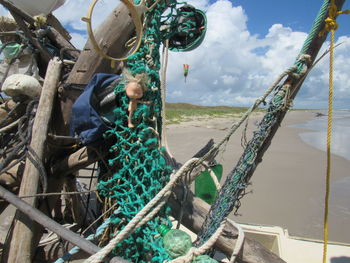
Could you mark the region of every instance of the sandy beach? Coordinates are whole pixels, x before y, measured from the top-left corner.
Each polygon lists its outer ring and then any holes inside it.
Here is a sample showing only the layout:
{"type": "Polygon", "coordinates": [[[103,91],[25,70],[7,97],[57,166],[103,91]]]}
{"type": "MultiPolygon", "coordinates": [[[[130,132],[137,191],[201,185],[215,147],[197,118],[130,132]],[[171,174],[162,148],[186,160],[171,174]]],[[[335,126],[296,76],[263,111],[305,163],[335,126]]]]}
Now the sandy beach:
{"type": "MultiPolygon", "coordinates": [[[[298,135],[309,130],[293,127],[290,125],[301,124],[315,117],[315,111],[291,111],[287,115],[273,140],[271,145],[265,154],[262,162],[257,168],[251,180],[251,184],[248,188],[249,193],[241,201],[242,205],[238,216],[230,215],[231,218],[239,222],[280,226],[287,229],[291,235],[319,239],[323,239],[323,217],[325,189],[326,163],[326,153],[304,143],[298,135]]],[[[167,133],[169,146],[172,153],[178,161],[183,163],[195,153],[211,138],[218,142],[225,134],[234,121],[234,118],[203,119],[167,126],[167,133]]],[[[331,192],[329,222],[330,240],[334,241],[350,243],[350,210],[349,199],[343,200],[346,196],[339,193],[331,192]]],[[[217,161],[224,166],[223,181],[228,173],[233,169],[242,153],[243,149],[241,145],[242,128],[239,128],[227,144],[224,152],[218,155],[217,161]]],[[[332,155],[332,183],[339,182],[349,175],[350,161],[336,155],[332,155]]],[[[258,114],[249,120],[247,136],[249,140],[262,114],[258,114]]]]}

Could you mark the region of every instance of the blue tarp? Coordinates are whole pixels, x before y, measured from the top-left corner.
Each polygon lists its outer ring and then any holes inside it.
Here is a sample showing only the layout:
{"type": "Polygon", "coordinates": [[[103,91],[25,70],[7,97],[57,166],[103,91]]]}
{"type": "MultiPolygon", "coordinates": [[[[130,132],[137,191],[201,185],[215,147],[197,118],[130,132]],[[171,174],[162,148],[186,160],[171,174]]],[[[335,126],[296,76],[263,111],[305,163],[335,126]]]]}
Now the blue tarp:
{"type": "Polygon", "coordinates": [[[93,105],[92,100],[93,95],[99,93],[108,86],[114,81],[121,76],[113,74],[98,73],[90,80],[86,88],[82,94],[78,98],[73,105],[72,110],[71,120],[70,127],[71,136],[78,136],[84,145],[89,145],[94,144],[101,140],[104,132],[110,128],[106,124],[102,119],[94,107],[97,105],[93,105]]]}

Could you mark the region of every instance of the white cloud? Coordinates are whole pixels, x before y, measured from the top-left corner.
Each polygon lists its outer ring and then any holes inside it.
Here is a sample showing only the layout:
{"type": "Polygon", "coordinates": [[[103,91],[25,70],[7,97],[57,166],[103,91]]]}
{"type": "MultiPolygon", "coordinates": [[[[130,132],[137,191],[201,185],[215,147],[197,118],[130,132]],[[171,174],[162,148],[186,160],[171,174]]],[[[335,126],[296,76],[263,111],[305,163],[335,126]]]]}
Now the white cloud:
{"type": "Polygon", "coordinates": [[[230,75],[225,75],[221,76],[222,81],[224,85],[232,85],[236,83],[237,80],[238,82],[238,77],[230,75]]]}
{"type": "MultiPolygon", "coordinates": [[[[175,88],[183,92],[184,98],[168,96],[168,100],[177,101],[184,100],[188,102],[211,105],[223,104],[228,105],[251,105],[273,82],[283,71],[292,66],[307,36],[306,32],[296,32],[291,29],[280,24],[271,25],[268,34],[262,38],[252,35],[246,25],[247,17],[242,8],[232,6],[231,2],[224,0],[220,0],[207,7],[206,12],[208,20],[208,28],[206,38],[200,47],[189,53],[171,53],[168,73],[169,89],[175,88]],[[190,68],[187,84],[183,84],[181,75],[183,62],[189,64],[190,68]]],[[[328,70],[328,63],[325,59],[315,67],[303,86],[295,101],[296,107],[325,107],[327,102],[328,70]]],[[[338,42],[345,42],[336,49],[335,65],[339,65],[334,71],[335,93],[335,107],[348,107],[350,99],[350,79],[348,73],[350,69],[350,46],[349,37],[340,37],[338,42]]]]}
{"type": "Polygon", "coordinates": [[[84,46],[88,38],[89,37],[85,34],[72,33],[70,34],[72,38],[71,43],[76,47],[80,49],[82,49],[84,46]]]}
{"type": "MultiPolygon", "coordinates": [[[[89,8],[91,1],[81,0],[67,0],[65,4],[54,12],[54,15],[58,17],[62,24],[74,30],[79,30],[86,31],[86,23],[81,20],[81,18],[87,16],[89,8]]],[[[97,27],[109,14],[113,8],[119,4],[119,1],[113,0],[101,0],[96,3],[93,13],[92,20],[93,28],[97,27]]]]}
{"type": "MultiPolygon", "coordinates": [[[[199,104],[214,105],[222,104],[229,105],[243,105],[248,106],[266,90],[281,73],[292,65],[299,52],[308,33],[294,31],[290,28],[280,24],[271,25],[267,35],[260,38],[256,35],[252,35],[247,27],[248,18],[242,7],[233,6],[229,0],[220,0],[213,3],[206,0],[192,0],[188,3],[205,11],[208,19],[208,27],[206,37],[201,46],[193,51],[180,53],[170,52],[167,81],[168,92],[167,97],[169,101],[181,101],[199,104]],[[183,64],[190,64],[189,74],[185,83],[183,75],[183,64]]],[[[301,107],[325,107],[327,102],[328,70],[328,59],[326,58],[315,67],[310,75],[306,80],[295,101],[295,105],[301,107]]],[[[341,36],[336,42],[344,42],[336,49],[334,66],[335,107],[349,107],[350,97],[350,80],[349,76],[350,68],[350,36],[341,36]]],[[[86,40],[86,25],[81,21],[81,17],[86,16],[89,4],[86,0],[67,0],[66,4],[54,12],[65,27],[72,31],[73,42],[78,48],[82,48],[86,40]]],[[[108,16],[110,12],[118,3],[114,0],[102,0],[97,3],[93,18],[95,27],[108,16]]],[[[4,10],[0,10],[0,14],[5,14],[4,10]]]]}

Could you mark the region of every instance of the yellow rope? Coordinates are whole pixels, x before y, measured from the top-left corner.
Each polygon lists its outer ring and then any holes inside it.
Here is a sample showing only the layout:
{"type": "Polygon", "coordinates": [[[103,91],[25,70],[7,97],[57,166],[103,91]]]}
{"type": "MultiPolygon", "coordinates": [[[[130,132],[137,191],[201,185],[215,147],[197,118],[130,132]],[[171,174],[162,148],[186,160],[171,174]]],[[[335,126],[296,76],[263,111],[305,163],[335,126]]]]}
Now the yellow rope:
{"type": "Polygon", "coordinates": [[[331,39],[330,56],[330,60],[329,83],[329,87],[328,110],[328,114],[327,137],[327,163],[326,186],[325,204],[324,217],[324,238],[323,259],[323,263],[326,263],[327,254],[328,236],[328,215],[329,205],[330,185],[330,181],[331,159],[331,140],[332,118],[332,110],[333,88],[333,66],[334,44],[334,30],[331,30],[331,39]]]}
{"type": "Polygon", "coordinates": [[[333,72],[334,50],[334,44],[335,40],[334,33],[337,29],[338,25],[335,20],[337,15],[342,14],[349,14],[350,10],[341,11],[337,11],[337,7],[334,0],[331,0],[328,16],[326,20],[325,31],[331,32],[330,57],[329,82],[328,112],[327,135],[327,154],[326,189],[325,199],[324,222],[324,236],[323,259],[323,263],[326,263],[327,259],[328,232],[328,221],[329,205],[330,187],[331,165],[331,141],[332,119],[333,97],[333,72]]]}

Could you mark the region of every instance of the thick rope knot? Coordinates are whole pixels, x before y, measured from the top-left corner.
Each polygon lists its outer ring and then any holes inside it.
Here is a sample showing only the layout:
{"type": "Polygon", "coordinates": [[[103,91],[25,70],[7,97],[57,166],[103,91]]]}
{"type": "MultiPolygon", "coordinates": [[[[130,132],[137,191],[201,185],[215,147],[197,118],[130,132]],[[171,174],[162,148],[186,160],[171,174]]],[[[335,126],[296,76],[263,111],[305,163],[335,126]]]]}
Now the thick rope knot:
{"type": "Polygon", "coordinates": [[[320,36],[324,35],[325,32],[333,32],[338,29],[339,26],[336,21],[336,16],[342,14],[350,14],[350,10],[338,11],[337,9],[337,5],[336,5],[334,0],[331,0],[331,2],[329,8],[328,16],[325,20],[325,29],[319,33],[320,36]]]}
{"type": "Polygon", "coordinates": [[[329,17],[325,19],[326,24],[325,26],[325,30],[329,32],[334,31],[338,29],[338,25],[335,19],[334,19],[330,17],[329,17]]]}
{"type": "Polygon", "coordinates": [[[288,69],[286,72],[289,76],[295,79],[300,79],[307,71],[311,62],[311,56],[307,54],[300,54],[296,62],[295,61],[295,65],[288,69]]]}
{"type": "Polygon", "coordinates": [[[338,29],[338,25],[336,21],[336,17],[338,14],[337,7],[334,1],[335,0],[331,0],[331,3],[329,7],[329,11],[328,16],[325,20],[325,31],[332,32],[330,31],[334,31],[338,29]]]}

